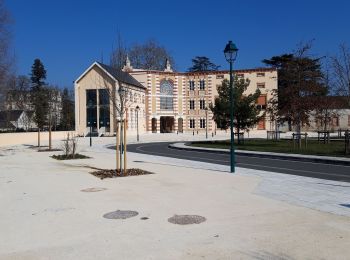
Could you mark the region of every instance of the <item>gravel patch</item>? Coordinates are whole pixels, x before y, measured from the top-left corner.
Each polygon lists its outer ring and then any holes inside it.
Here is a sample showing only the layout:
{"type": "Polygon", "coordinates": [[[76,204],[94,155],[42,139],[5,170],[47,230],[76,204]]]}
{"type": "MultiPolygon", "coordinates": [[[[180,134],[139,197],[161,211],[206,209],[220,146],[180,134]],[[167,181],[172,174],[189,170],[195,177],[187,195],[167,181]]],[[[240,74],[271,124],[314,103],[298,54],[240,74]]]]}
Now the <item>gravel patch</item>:
{"type": "Polygon", "coordinates": [[[135,176],[152,174],[154,173],[150,172],[141,169],[135,168],[131,168],[126,170],[126,173],[123,173],[121,174],[120,170],[110,169],[99,170],[97,171],[91,172],[91,174],[101,179],[108,178],[122,177],[135,176]]]}

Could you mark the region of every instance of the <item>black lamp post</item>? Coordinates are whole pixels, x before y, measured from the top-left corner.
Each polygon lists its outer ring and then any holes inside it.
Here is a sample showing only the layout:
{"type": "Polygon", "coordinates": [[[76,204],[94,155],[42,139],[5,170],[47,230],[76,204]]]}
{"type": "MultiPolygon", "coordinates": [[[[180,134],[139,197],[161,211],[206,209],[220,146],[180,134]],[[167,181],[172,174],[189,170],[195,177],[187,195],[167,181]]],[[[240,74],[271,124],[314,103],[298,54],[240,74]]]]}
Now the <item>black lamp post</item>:
{"type": "Polygon", "coordinates": [[[138,106],[136,106],[136,116],[137,130],[137,142],[139,142],[139,124],[138,113],[140,109],[140,107],[138,106]]]}
{"type": "Polygon", "coordinates": [[[206,139],[208,139],[208,107],[205,108],[206,118],[205,124],[206,128],[206,139]]]}
{"type": "MultiPolygon", "coordinates": [[[[123,153],[125,158],[124,143],[124,129],[123,131],[124,125],[124,104],[126,92],[124,88],[125,87],[120,86],[118,90],[118,92],[120,100],[120,121],[121,125],[120,130],[120,155],[120,172],[122,175],[123,171],[123,153]]],[[[125,165],[124,166],[125,168],[125,165]]]]}
{"type": "Polygon", "coordinates": [[[93,101],[91,100],[89,100],[87,106],[89,110],[89,119],[90,119],[88,123],[89,123],[90,127],[90,148],[92,145],[92,124],[93,122],[92,117],[93,101]]]}
{"type": "Polygon", "coordinates": [[[234,113],[233,108],[234,110],[233,101],[233,90],[234,92],[233,83],[233,72],[232,74],[233,66],[233,62],[236,60],[238,49],[235,44],[231,41],[229,41],[224,50],[225,57],[228,62],[229,62],[230,66],[230,134],[231,138],[230,143],[231,143],[230,150],[230,170],[233,174],[235,171],[235,164],[234,143],[234,138],[233,123],[234,113]]]}

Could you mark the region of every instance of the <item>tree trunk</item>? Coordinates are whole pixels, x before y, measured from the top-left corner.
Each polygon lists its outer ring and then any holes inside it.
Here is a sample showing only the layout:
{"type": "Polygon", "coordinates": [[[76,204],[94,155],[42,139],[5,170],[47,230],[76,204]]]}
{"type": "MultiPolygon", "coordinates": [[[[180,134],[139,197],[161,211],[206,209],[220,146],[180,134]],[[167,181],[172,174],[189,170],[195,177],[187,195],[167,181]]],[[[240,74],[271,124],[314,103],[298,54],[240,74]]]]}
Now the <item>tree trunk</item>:
{"type": "Polygon", "coordinates": [[[53,149],[52,148],[52,140],[51,125],[51,118],[50,116],[49,123],[49,150],[53,149]]]}
{"type": "Polygon", "coordinates": [[[298,138],[298,148],[301,149],[302,142],[301,137],[301,124],[299,119],[297,128],[297,132],[298,136],[297,134],[298,138]]]}
{"type": "Polygon", "coordinates": [[[124,120],[124,175],[126,175],[127,165],[127,156],[126,151],[127,147],[126,142],[127,141],[126,136],[126,120],[124,120]]]}
{"type": "Polygon", "coordinates": [[[119,154],[119,144],[120,146],[119,141],[119,124],[116,119],[115,129],[116,127],[116,169],[118,170],[120,167],[120,163],[119,159],[120,161],[119,154]]]}
{"type": "Polygon", "coordinates": [[[38,147],[40,147],[40,129],[38,126],[38,147]]]}

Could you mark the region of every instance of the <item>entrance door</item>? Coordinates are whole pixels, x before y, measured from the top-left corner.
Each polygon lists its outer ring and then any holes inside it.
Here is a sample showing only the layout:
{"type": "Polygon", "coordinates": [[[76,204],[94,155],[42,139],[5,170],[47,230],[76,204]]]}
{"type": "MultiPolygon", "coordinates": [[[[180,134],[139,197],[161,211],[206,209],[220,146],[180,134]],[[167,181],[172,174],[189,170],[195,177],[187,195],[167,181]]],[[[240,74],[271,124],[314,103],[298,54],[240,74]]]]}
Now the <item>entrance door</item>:
{"type": "Polygon", "coordinates": [[[179,133],[183,133],[183,120],[184,119],[180,118],[178,120],[178,131],[179,133]]]}
{"type": "Polygon", "coordinates": [[[166,117],[160,117],[160,132],[163,133],[169,133],[174,132],[174,117],[164,116],[166,117]]]}
{"type": "Polygon", "coordinates": [[[156,118],[152,118],[152,133],[157,133],[157,119],[156,118]]]}

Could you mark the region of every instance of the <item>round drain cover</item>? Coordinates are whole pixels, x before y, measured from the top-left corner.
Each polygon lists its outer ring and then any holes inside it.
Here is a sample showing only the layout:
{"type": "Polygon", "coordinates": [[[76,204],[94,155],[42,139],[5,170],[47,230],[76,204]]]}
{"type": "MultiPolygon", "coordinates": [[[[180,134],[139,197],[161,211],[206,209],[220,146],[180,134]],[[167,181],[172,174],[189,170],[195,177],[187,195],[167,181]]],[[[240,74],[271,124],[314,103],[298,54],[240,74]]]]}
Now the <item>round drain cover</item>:
{"type": "Polygon", "coordinates": [[[168,222],[175,224],[183,225],[194,224],[199,224],[207,220],[206,219],[206,218],[201,216],[195,215],[175,215],[167,220],[169,221],[168,222]]]}
{"type": "Polygon", "coordinates": [[[87,188],[80,191],[84,192],[97,192],[107,190],[106,188],[102,188],[95,187],[91,188],[87,188]]]}
{"type": "Polygon", "coordinates": [[[118,210],[116,211],[110,212],[103,215],[104,218],[111,219],[125,219],[133,217],[138,215],[139,213],[135,211],[123,210],[118,210]]]}

